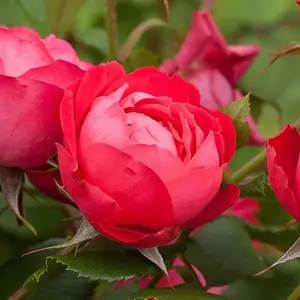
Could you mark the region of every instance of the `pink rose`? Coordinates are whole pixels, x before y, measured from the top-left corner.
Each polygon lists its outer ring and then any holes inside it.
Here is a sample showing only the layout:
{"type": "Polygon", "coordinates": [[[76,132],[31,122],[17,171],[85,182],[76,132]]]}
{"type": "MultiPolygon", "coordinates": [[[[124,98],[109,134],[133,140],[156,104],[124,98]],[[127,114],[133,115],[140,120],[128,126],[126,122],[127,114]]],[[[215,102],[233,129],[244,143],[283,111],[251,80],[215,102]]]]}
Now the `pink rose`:
{"type": "MultiPolygon", "coordinates": [[[[186,38],[174,58],[166,61],[160,66],[161,70],[171,74],[178,72],[185,74],[186,78],[197,87],[201,95],[201,105],[211,109],[217,109],[230,102],[238,99],[242,96],[240,92],[236,90],[236,84],[238,81],[251,65],[260,50],[258,46],[248,45],[228,45],[217,26],[208,12],[202,11],[195,11],[193,15],[191,26],[186,38]]],[[[260,145],[264,143],[264,139],[258,131],[252,118],[248,118],[251,131],[249,144],[260,145]]]]}
{"type": "Polygon", "coordinates": [[[49,157],[56,152],[55,142],[61,141],[61,130],[59,116],[59,109],[63,94],[63,90],[75,80],[82,77],[85,69],[89,68],[91,65],[80,61],[72,47],[66,42],[56,38],[52,35],[43,40],[31,29],[23,27],[0,27],[0,104],[2,108],[0,115],[0,165],[7,167],[17,167],[23,169],[34,169],[44,167],[49,157]]]}
{"type": "Polygon", "coordinates": [[[107,237],[131,245],[142,247],[151,247],[168,244],[177,238],[180,227],[194,227],[209,221],[222,213],[238,199],[239,189],[232,184],[220,189],[224,169],[235,152],[236,134],[231,119],[221,112],[211,111],[199,106],[199,95],[196,89],[177,75],[170,77],[154,68],[141,68],[127,75],[118,63],[113,62],[89,69],[79,83],[66,90],[61,109],[61,120],[64,137],[62,145],[57,145],[59,168],[65,189],[94,228],[107,237]]]}

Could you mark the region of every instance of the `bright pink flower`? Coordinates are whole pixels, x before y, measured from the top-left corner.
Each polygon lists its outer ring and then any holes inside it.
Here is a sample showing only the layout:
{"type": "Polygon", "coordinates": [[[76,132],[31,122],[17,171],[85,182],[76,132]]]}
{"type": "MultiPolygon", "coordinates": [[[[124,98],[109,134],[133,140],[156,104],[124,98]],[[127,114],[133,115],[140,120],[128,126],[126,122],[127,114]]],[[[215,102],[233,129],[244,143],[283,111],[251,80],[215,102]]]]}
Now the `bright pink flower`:
{"type": "MultiPolygon", "coordinates": [[[[164,62],[160,68],[170,74],[178,72],[185,74],[187,79],[197,87],[201,95],[201,105],[211,109],[217,109],[230,102],[238,99],[242,96],[240,92],[236,91],[235,85],[250,66],[260,50],[258,46],[248,45],[228,45],[217,26],[208,12],[202,11],[195,11],[193,15],[191,26],[185,40],[174,58],[164,62]]],[[[261,144],[265,141],[258,131],[252,118],[249,116],[249,124],[251,129],[250,144],[261,144]]]]}
{"type": "Polygon", "coordinates": [[[59,116],[59,109],[64,89],[73,81],[83,76],[84,70],[90,66],[80,61],[71,46],[62,40],[56,39],[53,35],[43,40],[31,29],[23,27],[0,27],[0,104],[2,108],[0,114],[0,165],[4,166],[17,167],[24,169],[35,169],[45,165],[49,156],[55,153],[55,142],[61,141],[61,130],[59,116]],[[65,46],[60,48],[60,53],[57,49],[57,44],[65,46]]]}
{"type": "Polygon", "coordinates": [[[300,135],[295,127],[288,125],[274,138],[270,138],[267,143],[267,163],[270,182],[274,192],[284,209],[290,213],[297,221],[300,221],[300,135]]]}
{"type": "Polygon", "coordinates": [[[221,112],[211,111],[199,106],[199,95],[196,89],[177,75],[170,77],[154,68],[141,68],[127,75],[116,61],[90,69],[78,83],[66,90],[61,109],[61,120],[65,143],[57,146],[60,173],[65,188],[84,215],[97,230],[106,236],[124,243],[141,247],[150,247],[167,244],[176,239],[180,227],[195,227],[209,221],[222,213],[238,199],[239,189],[232,184],[220,189],[224,169],[235,152],[236,134],[231,119],[221,112]]]}

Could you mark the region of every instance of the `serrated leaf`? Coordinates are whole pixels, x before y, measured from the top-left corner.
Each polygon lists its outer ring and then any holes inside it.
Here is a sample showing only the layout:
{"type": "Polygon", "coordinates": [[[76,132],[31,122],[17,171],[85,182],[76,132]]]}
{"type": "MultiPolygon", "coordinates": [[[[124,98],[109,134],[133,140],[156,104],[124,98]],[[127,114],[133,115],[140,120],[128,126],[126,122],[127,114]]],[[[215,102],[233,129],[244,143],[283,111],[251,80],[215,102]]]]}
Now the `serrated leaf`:
{"type": "Polygon", "coordinates": [[[124,62],[130,54],[138,41],[144,33],[153,28],[158,27],[165,27],[167,26],[166,22],[165,22],[160,19],[155,18],[151,18],[139,24],[131,33],[128,37],[127,39],[121,47],[119,51],[118,57],[121,62],[124,62]]]}
{"type": "MultiPolygon", "coordinates": [[[[15,291],[21,287],[28,276],[40,268],[43,267],[46,256],[52,255],[54,251],[49,250],[44,252],[38,253],[28,256],[22,258],[20,254],[16,254],[14,258],[0,268],[1,287],[0,292],[0,299],[8,299],[15,291]]],[[[41,244],[33,246],[35,248],[42,247],[48,245],[52,245],[61,241],[61,239],[52,239],[54,240],[49,240],[41,244]]],[[[23,246],[19,244],[19,248],[23,246]]],[[[2,255],[1,249],[0,251],[1,255],[2,255]]]]}
{"type": "Polygon", "coordinates": [[[99,234],[90,224],[85,218],[82,218],[82,222],[78,230],[73,238],[68,241],[65,242],[60,244],[44,248],[38,249],[28,253],[25,254],[27,255],[36,252],[51,249],[55,249],[66,248],[71,246],[78,245],[82,242],[84,242],[90,240],[99,236],[99,234]]]}
{"type": "Polygon", "coordinates": [[[250,197],[258,199],[263,198],[277,199],[276,198],[274,194],[268,181],[268,176],[265,174],[261,174],[253,179],[250,183],[244,184],[239,186],[240,190],[240,194],[241,198],[245,198],[250,197]]]}
{"type": "Polygon", "coordinates": [[[141,256],[137,255],[136,251],[92,251],[79,253],[75,257],[58,255],[47,258],[53,260],[57,263],[66,267],[66,269],[77,273],[79,277],[86,277],[92,280],[101,280],[111,282],[130,279],[135,277],[148,276],[157,272],[156,267],[150,262],[141,256]]]}
{"type": "Polygon", "coordinates": [[[226,300],[227,298],[218,295],[212,294],[206,292],[198,285],[182,284],[184,285],[177,286],[173,289],[169,288],[153,288],[145,289],[136,293],[129,298],[129,300],[140,300],[144,299],[146,300],[151,298],[155,299],[166,300],[183,300],[181,299],[188,300],[226,300]]]}
{"type": "Polygon", "coordinates": [[[152,247],[154,248],[138,248],[138,251],[144,256],[152,262],[161,269],[163,273],[168,274],[167,269],[164,262],[163,258],[159,252],[157,247],[152,247]]]}
{"type": "Polygon", "coordinates": [[[300,238],[298,238],[294,244],[288,249],[286,253],[270,266],[267,268],[256,274],[256,276],[260,275],[264,273],[270,269],[278,265],[286,262],[300,257],[300,238]]]}
{"type": "Polygon", "coordinates": [[[226,285],[243,278],[250,277],[262,269],[265,265],[259,258],[256,253],[249,236],[241,224],[234,218],[227,216],[223,216],[208,224],[196,232],[190,239],[187,245],[186,258],[199,269],[204,276],[209,287],[226,285]]]}
{"type": "Polygon", "coordinates": [[[22,188],[24,183],[24,175],[23,171],[15,168],[7,167],[0,167],[0,185],[2,190],[3,196],[9,206],[15,214],[18,219],[34,234],[37,235],[37,233],[35,229],[29,222],[25,220],[23,215],[22,200],[23,196],[22,192],[22,188]]]}
{"type": "Polygon", "coordinates": [[[262,112],[263,108],[264,105],[268,105],[272,107],[277,113],[278,117],[278,121],[280,125],[282,122],[282,112],[280,107],[276,102],[261,98],[251,93],[250,96],[250,100],[249,98],[251,110],[251,114],[254,120],[257,122],[262,112]]]}
{"type": "Polygon", "coordinates": [[[238,148],[244,145],[248,142],[249,138],[250,131],[249,126],[245,118],[249,115],[250,111],[249,98],[249,94],[248,94],[241,99],[236,101],[231,102],[222,107],[220,110],[229,116],[232,120],[234,124],[237,134],[237,148],[238,148]]]}

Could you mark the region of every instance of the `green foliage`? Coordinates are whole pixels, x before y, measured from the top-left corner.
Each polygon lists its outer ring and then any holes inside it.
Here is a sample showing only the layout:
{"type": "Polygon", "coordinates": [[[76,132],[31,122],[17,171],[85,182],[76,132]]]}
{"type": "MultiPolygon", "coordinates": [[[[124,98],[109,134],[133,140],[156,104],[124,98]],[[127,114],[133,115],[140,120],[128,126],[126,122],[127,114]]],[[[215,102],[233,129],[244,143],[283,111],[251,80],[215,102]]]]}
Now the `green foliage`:
{"type": "Polygon", "coordinates": [[[248,234],[238,222],[229,217],[221,217],[216,220],[208,224],[200,230],[195,233],[187,245],[186,258],[201,271],[205,278],[208,286],[220,286],[228,284],[245,277],[250,277],[265,268],[265,264],[261,261],[255,252],[248,234]]]}
{"type": "Polygon", "coordinates": [[[238,148],[244,145],[248,142],[249,138],[250,130],[247,122],[246,121],[246,117],[249,115],[250,111],[249,99],[249,95],[248,95],[237,101],[231,102],[222,107],[221,110],[231,118],[234,124],[237,134],[237,148],[238,148]]]}
{"type": "Polygon", "coordinates": [[[142,291],[138,292],[128,299],[133,300],[148,299],[152,297],[156,299],[167,300],[179,300],[183,299],[188,300],[226,300],[227,298],[222,296],[216,295],[211,294],[207,293],[197,285],[194,286],[190,285],[181,285],[173,289],[169,288],[151,289],[146,289],[142,291]]]}
{"type": "MultiPolygon", "coordinates": [[[[239,281],[233,284],[225,291],[224,295],[230,299],[241,300],[263,300],[267,299],[278,300],[286,299],[293,291],[298,285],[300,281],[300,261],[291,261],[286,263],[272,269],[272,275],[267,278],[262,276],[253,277],[246,280],[239,281]]],[[[268,255],[263,256],[265,262],[270,266],[279,256],[268,255]]]]}

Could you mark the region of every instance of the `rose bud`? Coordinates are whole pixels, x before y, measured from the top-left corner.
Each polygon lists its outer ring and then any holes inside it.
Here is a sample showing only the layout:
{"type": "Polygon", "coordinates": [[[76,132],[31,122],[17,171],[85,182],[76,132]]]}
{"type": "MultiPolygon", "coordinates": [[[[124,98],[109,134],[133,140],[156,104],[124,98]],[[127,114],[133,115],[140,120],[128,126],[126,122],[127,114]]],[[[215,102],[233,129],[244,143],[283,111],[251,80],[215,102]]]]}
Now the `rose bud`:
{"type": "Polygon", "coordinates": [[[289,212],[297,221],[300,221],[300,161],[299,157],[300,151],[300,136],[296,128],[288,125],[274,138],[270,138],[267,143],[267,164],[270,182],[273,190],[276,196],[285,210],[289,212]]]}

